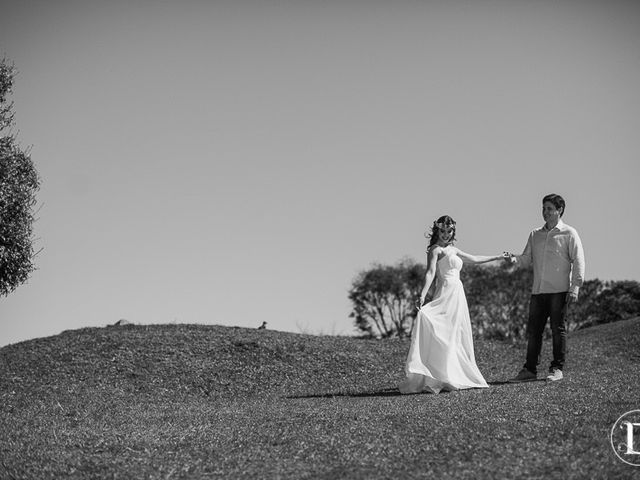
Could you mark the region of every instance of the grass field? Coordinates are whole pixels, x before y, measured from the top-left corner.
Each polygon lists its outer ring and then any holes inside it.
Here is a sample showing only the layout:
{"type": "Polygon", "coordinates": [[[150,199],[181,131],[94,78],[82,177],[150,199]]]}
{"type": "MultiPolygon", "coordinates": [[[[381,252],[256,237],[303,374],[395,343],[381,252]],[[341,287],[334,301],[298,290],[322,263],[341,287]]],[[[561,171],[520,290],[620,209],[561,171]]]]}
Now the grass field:
{"type": "MultiPolygon", "coordinates": [[[[566,379],[552,384],[541,381],[517,385],[504,383],[523,365],[524,346],[476,339],[476,361],[492,388],[438,394],[399,395],[397,389],[409,344],[408,339],[368,340],[346,337],[317,336],[219,326],[187,325],[130,326],[81,329],[0,348],[0,479],[77,479],[320,478],[457,478],[640,478],[640,467],[627,466],[615,457],[608,436],[617,417],[640,406],[640,318],[576,331],[570,335],[566,379]]],[[[542,372],[548,364],[550,341],[544,343],[542,372]]]]}

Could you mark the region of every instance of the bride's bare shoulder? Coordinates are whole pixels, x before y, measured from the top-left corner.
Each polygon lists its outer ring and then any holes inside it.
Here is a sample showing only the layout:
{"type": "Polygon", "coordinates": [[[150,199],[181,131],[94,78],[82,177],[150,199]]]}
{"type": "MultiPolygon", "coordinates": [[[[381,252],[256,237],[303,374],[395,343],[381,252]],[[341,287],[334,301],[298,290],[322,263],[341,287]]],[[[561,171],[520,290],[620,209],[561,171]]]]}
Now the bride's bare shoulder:
{"type": "Polygon", "coordinates": [[[428,257],[434,257],[432,256],[440,257],[441,254],[443,250],[441,246],[435,244],[428,247],[426,252],[428,257]]]}

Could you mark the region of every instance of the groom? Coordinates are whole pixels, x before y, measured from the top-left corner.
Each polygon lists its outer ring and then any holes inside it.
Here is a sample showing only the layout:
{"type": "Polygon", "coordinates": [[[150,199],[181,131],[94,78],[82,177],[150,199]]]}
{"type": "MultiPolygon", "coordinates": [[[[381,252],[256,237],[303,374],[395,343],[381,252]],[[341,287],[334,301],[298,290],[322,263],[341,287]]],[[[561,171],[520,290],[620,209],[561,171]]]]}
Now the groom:
{"type": "Polygon", "coordinates": [[[559,194],[545,195],[542,201],[542,213],[545,224],[530,233],[525,249],[521,255],[511,255],[511,262],[523,265],[533,264],[533,284],[529,307],[527,330],[528,343],[526,361],[521,371],[508,382],[516,383],[536,380],[544,330],[548,317],[550,320],[552,335],[553,357],[546,380],[553,381],[562,380],[566,351],[566,315],[568,306],[578,298],[578,291],[584,280],[585,261],[581,241],[576,230],[561,220],[565,210],[565,201],[559,194]]]}

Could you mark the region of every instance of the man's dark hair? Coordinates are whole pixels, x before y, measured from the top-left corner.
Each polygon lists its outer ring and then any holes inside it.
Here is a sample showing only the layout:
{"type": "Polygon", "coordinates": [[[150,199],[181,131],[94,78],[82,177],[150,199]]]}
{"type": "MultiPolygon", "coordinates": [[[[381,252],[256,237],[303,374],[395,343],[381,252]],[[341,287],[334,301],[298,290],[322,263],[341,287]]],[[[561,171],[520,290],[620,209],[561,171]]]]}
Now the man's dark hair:
{"type": "Polygon", "coordinates": [[[557,194],[547,194],[542,200],[543,205],[546,202],[551,202],[558,210],[562,209],[561,214],[560,212],[560,217],[562,217],[565,211],[565,201],[562,196],[561,196],[557,194]]]}

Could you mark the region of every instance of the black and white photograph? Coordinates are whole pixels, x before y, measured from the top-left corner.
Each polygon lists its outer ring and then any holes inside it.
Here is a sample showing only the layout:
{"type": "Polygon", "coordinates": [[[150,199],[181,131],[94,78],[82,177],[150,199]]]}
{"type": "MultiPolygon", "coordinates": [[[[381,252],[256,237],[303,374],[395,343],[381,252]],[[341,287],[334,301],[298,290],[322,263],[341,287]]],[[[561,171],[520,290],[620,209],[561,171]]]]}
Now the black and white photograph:
{"type": "Polygon", "coordinates": [[[0,480],[117,479],[533,479],[638,478],[640,474],[640,187],[640,1],[625,0],[0,0],[0,480]]]}

